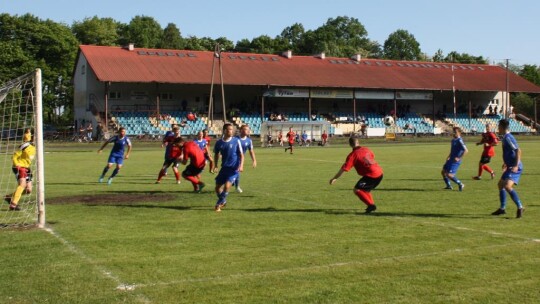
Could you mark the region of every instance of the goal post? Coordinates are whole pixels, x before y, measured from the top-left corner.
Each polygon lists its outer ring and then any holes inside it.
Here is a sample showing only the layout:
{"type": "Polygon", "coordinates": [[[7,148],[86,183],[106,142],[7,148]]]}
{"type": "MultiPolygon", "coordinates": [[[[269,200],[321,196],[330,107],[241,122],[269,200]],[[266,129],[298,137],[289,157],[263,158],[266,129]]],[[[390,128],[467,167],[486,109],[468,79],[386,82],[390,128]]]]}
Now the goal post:
{"type": "Polygon", "coordinates": [[[282,131],[283,140],[287,140],[285,136],[291,127],[294,133],[296,133],[301,135],[305,130],[311,142],[321,142],[321,136],[325,130],[327,134],[330,134],[330,128],[331,124],[326,121],[264,121],[261,125],[261,132],[260,136],[261,138],[262,146],[270,146],[268,140],[269,134],[273,140],[273,141],[277,140],[279,132],[282,131]]]}
{"type": "Polygon", "coordinates": [[[42,229],[45,225],[44,159],[43,132],[42,81],[40,68],[32,72],[6,82],[0,85],[0,191],[2,202],[0,208],[0,228],[11,227],[32,226],[36,225],[42,229]],[[23,173],[26,178],[19,178],[23,173]]]}

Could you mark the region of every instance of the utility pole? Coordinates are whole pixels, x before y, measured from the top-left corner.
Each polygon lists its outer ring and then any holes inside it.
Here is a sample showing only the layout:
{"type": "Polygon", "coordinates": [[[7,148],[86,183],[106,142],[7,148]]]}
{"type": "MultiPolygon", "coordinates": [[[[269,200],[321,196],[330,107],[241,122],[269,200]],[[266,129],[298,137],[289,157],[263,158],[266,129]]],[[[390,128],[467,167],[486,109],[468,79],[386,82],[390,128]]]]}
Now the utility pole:
{"type": "Polygon", "coordinates": [[[508,118],[511,113],[508,113],[510,108],[510,103],[509,84],[509,60],[511,59],[505,59],[506,63],[506,81],[505,96],[505,100],[504,109],[505,113],[504,113],[503,117],[508,118]]]}

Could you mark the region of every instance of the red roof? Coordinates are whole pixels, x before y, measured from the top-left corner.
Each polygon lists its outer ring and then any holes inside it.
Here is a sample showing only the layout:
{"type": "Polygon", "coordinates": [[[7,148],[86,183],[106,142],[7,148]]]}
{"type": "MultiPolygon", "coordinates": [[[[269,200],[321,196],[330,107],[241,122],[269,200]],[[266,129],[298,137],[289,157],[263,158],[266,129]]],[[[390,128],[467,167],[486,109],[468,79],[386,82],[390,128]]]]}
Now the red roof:
{"type": "MultiPolygon", "coordinates": [[[[428,90],[452,90],[452,73],[456,90],[465,91],[505,91],[507,86],[507,73],[505,69],[498,66],[474,64],[460,64],[362,59],[358,62],[345,58],[327,57],[323,59],[311,56],[293,56],[289,59],[285,57],[273,55],[222,52],[223,79],[225,85],[258,85],[265,86],[375,89],[428,90]]],[[[81,45],[79,55],[84,55],[99,81],[113,82],[207,84],[211,82],[212,65],[214,53],[207,51],[169,50],[136,48],[131,51],[125,48],[81,45]]],[[[511,92],[540,93],[540,87],[509,71],[508,76],[508,87],[511,92]]],[[[219,83],[219,71],[216,59],[214,82],[219,83]]]]}

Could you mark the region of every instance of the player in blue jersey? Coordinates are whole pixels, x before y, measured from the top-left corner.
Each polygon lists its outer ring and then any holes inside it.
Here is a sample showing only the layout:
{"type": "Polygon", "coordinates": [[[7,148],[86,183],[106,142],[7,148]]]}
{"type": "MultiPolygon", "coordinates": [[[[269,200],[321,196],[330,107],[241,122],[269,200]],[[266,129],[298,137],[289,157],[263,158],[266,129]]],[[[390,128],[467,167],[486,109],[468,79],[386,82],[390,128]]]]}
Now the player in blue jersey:
{"type": "Polygon", "coordinates": [[[238,176],[243,170],[244,157],[242,148],[239,138],[233,137],[234,131],[233,125],[227,122],[223,127],[223,138],[217,141],[214,147],[214,155],[215,167],[217,168],[220,158],[222,162],[221,168],[216,178],[216,185],[215,189],[218,199],[215,206],[215,211],[220,212],[222,208],[224,208],[227,202],[226,200],[230,189],[238,176]]]}
{"type": "MultiPolygon", "coordinates": [[[[250,133],[250,129],[248,125],[242,125],[240,129],[240,135],[237,137],[240,141],[244,155],[247,151],[249,151],[251,159],[252,159],[252,164],[253,168],[256,168],[257,164],[255,154],[253,147],[253,144],[251,138],[249,137],[250,133]]],[[[239,184],[240,180],[240,174],[239,174],[234,184],[235,187],[237,192],[241,193],[244,191],[240,188],[239,184]]]]}
{"type": "Polygon", "coordinates": [[[517,193],[513,188],[513,186],[518,184],[523,170],[523,165],[521,161],[521,150],[518,145],[516,140],[510,132],[509,127],[509,121],[506,119],[500,119],[498,127],[498,133],[502,136],[503,160],[502,174],[498,184],[500,203],[500,208],[491,214],[494,215],[501,215],[506,213],[506,193],[508,193],[518,208],[516,217],[521,218],[524,212],[524,208],[517,193]]]}
{"type": "Polygon", "coordinates": [[[123,127],[118,130],[118,135],[112,137],[104,143],[98,151],[100,154],[108,143],[113,143],[113,147],[109,156],[107,164],[103,170],[102,174],[99,178],[99,182],[101,183],[109,169],[116,163],[116,167],[111,175],[108,179],[108,184],[110,185],[113,179],[118,173],[121,168],[122,168],[124,159],[128,160],[132,147],[130,139],[126,135],[126,131],[123,127]],[[125,148],[127,145],[127,150],[124,156],[125,148]]]}
{"type": "Polygon", "coordinates": [[[445,163],[441,172],[444,181],[446,185],[445,189],[452,189],[450,182],[451,181],[455,182],[459,187],[459,191],[463,191],[465,185],[457,178],[456,174],[458,170],[463,158],[468,152],[468,150],[465,145],[461,136],[461,129],[458,127],[453,127],[453,138],[451,144],[451,150],[449,155],[445,163]]]}

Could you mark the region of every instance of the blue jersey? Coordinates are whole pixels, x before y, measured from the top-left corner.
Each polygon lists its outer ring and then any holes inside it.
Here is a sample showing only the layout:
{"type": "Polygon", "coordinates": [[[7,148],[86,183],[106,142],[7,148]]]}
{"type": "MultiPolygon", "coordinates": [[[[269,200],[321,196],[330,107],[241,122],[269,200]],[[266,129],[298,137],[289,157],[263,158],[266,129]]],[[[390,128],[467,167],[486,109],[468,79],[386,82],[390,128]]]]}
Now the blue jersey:
{"type": "Polygon", "coordinates": [[[114,145],[111,151],[110,155],[112,156],[119,157],[123,157],[125,148],[125,146],[131,146],[131,142],[129,138],[125,136],[121,139],[118,135],[110,138],[107,142],[110,143],[114,143],[114,145]]]}
{"type": "Polygon", "coordinates": [[[308,137],[307,133],[303,133],[302,136],[302,140],[307,141],[308,137]]]}
{"type": "Polygon", "coordinates": [[[250,152],[253,148],[253,144],[251,138],[250,138],[246,136],[243,140],[241,137],[236,137],[239,139],[243,152],[244,153],[245,153],[249,150],[250,152]]]}
{"type": "Polygon", "coordinates": [[[198,145],[201,150],[205,151],[205,149],[207,146],[207,140],[203,138],[204,139],[199,140],[197,139],[193,141],[198,145]]]}
{"type": "Polygon", "coordinates": [[[466,149],[466,147],[461,137],[457,138],[453,138],[451,143],[450,160],[454,161],[453,160],[453,159],[462,157],[466,149]]]}
{"type": "Polygon", "coordinates": [[[522,163],[517,164],[517,151],[519,147],[516,140],[511,133],[506,133],[503,137],[502,141],[503,155],[503,160],[507,167],[514,167],[518,164],[518,168],[522,169],[522,163]]]}
{"type": "Polygon", "coordinates": [[[227,168],[236,169],[240,166],[241,154],[243,154],[242,147],[239,139],[235,137],[231,137],[228,141],[221,139],[217,141],[214,147],[214,153],[220,153],[222,157],[222,168],[227,168]]]}

